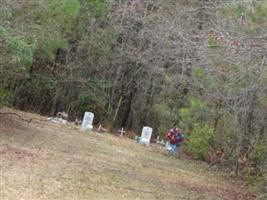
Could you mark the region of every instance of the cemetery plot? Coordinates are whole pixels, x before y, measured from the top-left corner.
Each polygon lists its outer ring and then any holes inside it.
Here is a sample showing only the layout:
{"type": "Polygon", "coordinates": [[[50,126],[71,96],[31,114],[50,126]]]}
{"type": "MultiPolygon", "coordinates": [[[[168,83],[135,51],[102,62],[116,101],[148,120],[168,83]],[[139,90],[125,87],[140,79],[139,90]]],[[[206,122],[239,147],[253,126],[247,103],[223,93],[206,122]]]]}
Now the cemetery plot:
{"type": "MultiPolygon", "coordinates": [[[[170,200],[181,199],[191,200],[200,199],[211,200],[220,199],[229,200],[234,199],[251,200],[255,198],[238,182],[231,183],[227,178],[227,174],[210,171],[205,163],[181,160],[168,157],[153,146],[146,148],[125,137],[123,140],[110,134],[104,133],[93,133],[89,134],[68,126],[47,121],[22,122],[17,118],[0,116],[0,139],[1,143],[0,150],[0,200],[18,199],[47,200],[64,199],[68,200],[79,199],[88,199],[92,200],[107,199],[113,200],[138,199],[146,200],[157,199],[166,199],[170,200]]],[[[19,114],[26,118],[32,118],[32,114],[20,112],[19,114]]],[[[45,119],[35,114],[34,118],[45,119]]]]}

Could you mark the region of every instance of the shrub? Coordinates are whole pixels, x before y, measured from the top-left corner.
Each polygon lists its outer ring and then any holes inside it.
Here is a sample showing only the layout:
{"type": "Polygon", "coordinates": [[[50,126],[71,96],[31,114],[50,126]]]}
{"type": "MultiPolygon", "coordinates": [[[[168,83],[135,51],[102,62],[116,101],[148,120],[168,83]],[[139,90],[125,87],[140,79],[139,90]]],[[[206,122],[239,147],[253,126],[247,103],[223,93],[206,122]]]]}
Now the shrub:
{"type": "Polygon", "coordinates": [[[212,145],[214,138],[214,132],[212,128],[211,128],[207,125],[195,125],[193,130],[190,136],[188,137],[188,141],[186,142],[185,147],[186,152],[192,155],[198,159],[204,159],[205,155],[212,149],[212,145]]]}

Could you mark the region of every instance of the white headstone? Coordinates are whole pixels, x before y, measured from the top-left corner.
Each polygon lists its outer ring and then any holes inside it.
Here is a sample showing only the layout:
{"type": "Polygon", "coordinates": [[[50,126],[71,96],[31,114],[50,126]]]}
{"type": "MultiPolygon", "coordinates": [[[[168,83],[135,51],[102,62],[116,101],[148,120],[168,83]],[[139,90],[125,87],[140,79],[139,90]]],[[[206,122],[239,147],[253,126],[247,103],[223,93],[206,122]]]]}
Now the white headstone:
{"type": "Polygon", "coordinates": [[[85,131],[89,131],[93,129],[93,125],[91,124],[93,124],[94,114],[90,112],[85,112],[83,120],[81,127],[81,130],[85,131]]]}
{"type": "Polygon", "coordinates": [[[139,143],[142,144],[149,145],[150,143],[151,138],[153,130],[151,127],[143,127],[141,138],[139,143]]]}

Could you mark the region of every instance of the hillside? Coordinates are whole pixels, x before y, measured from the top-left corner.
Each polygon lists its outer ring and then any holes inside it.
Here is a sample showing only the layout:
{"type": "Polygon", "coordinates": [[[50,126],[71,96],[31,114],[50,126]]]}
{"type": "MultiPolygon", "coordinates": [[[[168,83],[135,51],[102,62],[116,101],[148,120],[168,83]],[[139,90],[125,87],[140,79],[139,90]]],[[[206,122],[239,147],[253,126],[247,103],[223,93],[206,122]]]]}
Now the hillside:
{"type": "Polygon", "coordinates": [[[182,160],[166,156],[163,150],[156,146],[144,147],[127,138],[121,138],[110,134],[94,133],[85,133],[72,126],[56,124],[48,121],[39,121],[47,118],[38,115],[6,109],[5,112],[15,112],[28,119],[36,118],[41,120],[34,120],[30,123],[24,122],[15,116],[0,116],[0,160],[1,172],[0,176],[1,186],[0,199],[25,199],[29,200],[60,199],[92,199],[177,199],[194,200],[198,199],[213,200],[218,199],[229,200],[240,199],[244,200],[254,199],[253,195],[247,193],[241,183],[232,179],[226,174],[209,169],[205,163],[193,161],[182,160]]]}
{"type": "MultiPolygon", "coordinates": [[[[87,110],[94,113],[94,124],[104,124],[116,132],[123,127],[133,133],[138,133],[145,125],[153,128],[154,136],[163,138],[170,127],[179,128],[186,137],[183,150],[192,158],[210,163],[216,163],[216,167],[231,171],[236,176],[241,177],[252,191],[258,193],[261,199],[267,200],[267,32],[267,0],[108,0],[0,0],[0,109],[4,106],[45,116],[55,116],[60,112],[67,112],[69,120],[81,120],[87,110]]],[[[124,146],[123,150],[147,160],[161,156],[165,163],[179,163],[186,168],[188,164],[178,160],[171,161],[162,154],[149,154],[159,149],[143,148],[127,141],[107,135],[83,134],[77,130],[61,128],[49,123],[44,124],[35,120],[30,124],[19,124],[9,119],[14,129],[5,131],[13,135],[3,140],[12,148],[26,148],[25,152],[40,149],[34,159],[45,159],[38,155],[46,150],[59,152],[61,157],[56,154],[47,157],[53,161],[64,160],[66,155],[70,158],[82,155],[82,165],[91,166],[87,158],[91,154],[105,157],[105,162],[112,163],[109,154],[118,151],[110,145],[110,140],[114,141],[117,147],[124,146]],[[98,152],[97,146],[109,153],[98,152]]],[[[161,177],[155,178],[158,186],[153,185],[144,186],[147,193],[140,191],[137,195],[150,197],[154,195],[179,195],[170,191],[184,188],[179,186],[189,184],[181,181],[179,172],[175,171],[177,178],[167,173],[167,187],[161,177]],[[170,182],[178,183],[174,187],[170,182]]],[[[196,184],[193,179],[193,194],[212,193],[202,183],[196,184]]],[[[136,177],[148,177],[136,166],[130,165],[138,171],[130,175],[136,177]]],[[[130,179],[127,170],[117,185],[122,185],[130,179]]],[[[55,178],[63,189],[70,179],[64,182],[55,174],[55,178]]],[[[118,154],[128,163],[141,161],[118,154]]],[[[102,183],[94,194],[101,194],[101,187],[114,185],[110,183],[102,183]]],[[[225,196],[223,184],[215,194],[225,196]]],[[[71,191],[59,191],[48,193],[55,195],[66,194],[71,191]]],[[[81,180],[86,192],[84,196],[89,192],[86,180],[81,180]]],[[[64,172],[62,163],[59,162],[58,170],[64,172]]],[[[122,191],[133,191],[133,187],[128,186],[122,191]]],[[[148,169],[154,173],[154,166],[146,165],[148,169]]],[[[84,173],[85,169],[73,166],[84,173]]],[[[89,168],[85,175],[93,173],[89,168]]],[[[229,192],[233,200],[235,192],[229,192]]],[[[175,170],[182,168],[174,165],[175,170]]],[[[98,163],[98,156],[93,163],[98,163]]],[[[122,193],[120,188],[117,193],[122,193]]]]}

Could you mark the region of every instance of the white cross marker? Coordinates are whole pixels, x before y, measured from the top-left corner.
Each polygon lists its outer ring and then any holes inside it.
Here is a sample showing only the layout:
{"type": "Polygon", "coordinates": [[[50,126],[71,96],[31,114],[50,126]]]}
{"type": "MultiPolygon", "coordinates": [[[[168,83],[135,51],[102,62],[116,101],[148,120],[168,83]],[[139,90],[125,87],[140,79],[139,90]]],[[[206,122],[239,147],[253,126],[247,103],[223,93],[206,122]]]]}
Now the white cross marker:
{"type": "Polygon", "coordinates": [[[125,132],[126,134],[126,132],[123,127],[122,129],[117,132],[119,132],[121,137],[122,137],[125,132]]]}

